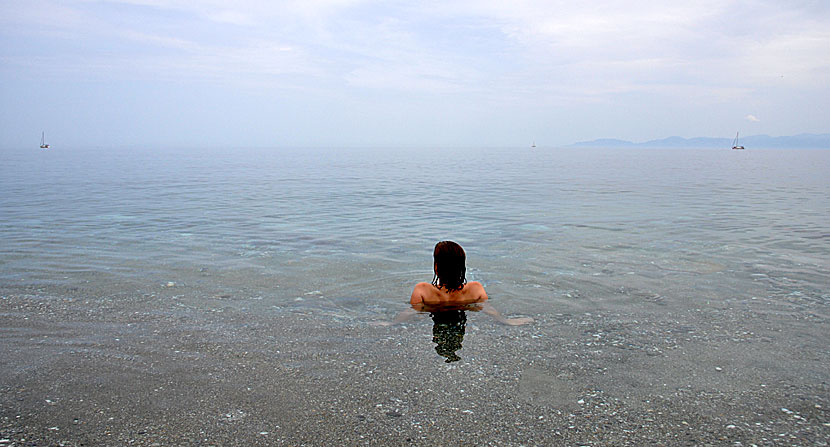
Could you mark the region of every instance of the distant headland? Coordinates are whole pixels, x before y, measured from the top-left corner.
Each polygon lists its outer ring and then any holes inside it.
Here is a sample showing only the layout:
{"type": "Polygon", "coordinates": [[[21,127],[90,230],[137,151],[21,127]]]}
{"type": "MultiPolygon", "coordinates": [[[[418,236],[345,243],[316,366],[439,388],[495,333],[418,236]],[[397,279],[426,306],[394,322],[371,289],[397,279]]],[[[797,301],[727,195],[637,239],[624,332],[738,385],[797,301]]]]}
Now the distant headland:
{"type": "MultiPolygon", "coordinates": [[[[634,142],[617,139],[599,139],[574,143],[568,147],[643,147],[666,148],[730,148],[732,144],[732,138],[718,138],[704,137],[684,138],[676,136],[642,142],[634,142]]],[[[801,134],[792,136],[779,136],[775,137],[766,135],[741,136],[740,142],[748,149],[755,148],[773,148],[794,149],[798,148],[823,149],[830,149],[830,134],[801,134]]]]}

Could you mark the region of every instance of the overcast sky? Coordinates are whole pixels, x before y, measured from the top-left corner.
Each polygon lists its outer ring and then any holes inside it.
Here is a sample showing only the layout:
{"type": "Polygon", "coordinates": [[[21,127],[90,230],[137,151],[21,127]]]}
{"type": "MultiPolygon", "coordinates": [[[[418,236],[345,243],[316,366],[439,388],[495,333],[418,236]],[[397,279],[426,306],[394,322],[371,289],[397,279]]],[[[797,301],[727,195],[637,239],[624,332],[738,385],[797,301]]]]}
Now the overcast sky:
{"type": "Polygon", "coordinates": [[[640,141],[676,135],[730,137],[735,133],[783,135],[830,132],[830,3],[826,1],[536,1],[508,0],[386,2],[345,0],[254,1],[196,0],[5,0],[0,5],[0,147],[36,145],[43,129],[54,146],[425,146],[547,146],[608,137],[640,141]]]}

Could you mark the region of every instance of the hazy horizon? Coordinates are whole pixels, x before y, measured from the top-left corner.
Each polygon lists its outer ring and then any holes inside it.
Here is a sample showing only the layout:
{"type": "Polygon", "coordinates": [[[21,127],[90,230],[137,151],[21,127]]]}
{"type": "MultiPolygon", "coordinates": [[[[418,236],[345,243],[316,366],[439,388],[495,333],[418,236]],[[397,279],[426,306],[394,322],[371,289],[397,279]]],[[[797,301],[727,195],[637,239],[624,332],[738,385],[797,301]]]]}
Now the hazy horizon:
{"type": "MultiPolygon", "coordinates": [[[[339,145],[309,144],[286,145],[200,144],[171,144],[149,143],[121,144],[56,144],[47,134],[46,139],[50,146],[49,151],[76,150],[145,150],[149,151],[162,150],[235,150],[299,150],[303,149],[314,150],[346,150],[421,149],[425,150],[506,149],[530,148],[530,144],[499,145],[491,144],[446,145],[436,144],[343,144],[339,145]]],[[[615,148],[622,149],[631,148],[696,149],[723,149],[721,141],[713,141],[711,146],[704,145],[696,140],[720,140],[730,143],[735,136],[719,137],[708,137],[702,136],[680,137],[675,135],[655,139],[636,141],[625,140],[611,137],[607,138],[597,138],[554,145],[531,142],[537,150],[571,148],[589,149],[594,148],[615,148]],[[679,138],[689,142],[688,146],[678,145],[656,146],[657,142],[679,138]],[[602,145],[601,142],[618,143],[626,143],[622,146],[602,145]],[[601,143],[594,146],[589,143],[601,143]]],[[[0,151],[7,152],[37,148],[38,141],[14,144],[0,144],[0,151]]],[[[812,146],[796,145],[783,147],[779,144],[775,146],[761,145],[753,145],[751,149],[830,149],[827,145],[812,146]]],[[[756,137],[784,138],[799,137],[795,136],[741,135],[741,142],[751,141],[756,137]]]]}
{"type": "Polygon", "coordinates": [[[504,2],[423,2],[415,6],[355,0],[288,1],[278,3],[169,0],[44,1],[0,4],[0,136],[0,147],[30,146],[38,141],[42,130],[54,146],[273,147],[471,147],[559,146],[601,138],[646,141],[670,137],[730,137],[739,129],[742,135],[789,135],[829,133],[830,73],[830,5],[812,2],[692,2],[679,5],[636,5],[612,0],[588,5],[534,1],[504,2]]]}

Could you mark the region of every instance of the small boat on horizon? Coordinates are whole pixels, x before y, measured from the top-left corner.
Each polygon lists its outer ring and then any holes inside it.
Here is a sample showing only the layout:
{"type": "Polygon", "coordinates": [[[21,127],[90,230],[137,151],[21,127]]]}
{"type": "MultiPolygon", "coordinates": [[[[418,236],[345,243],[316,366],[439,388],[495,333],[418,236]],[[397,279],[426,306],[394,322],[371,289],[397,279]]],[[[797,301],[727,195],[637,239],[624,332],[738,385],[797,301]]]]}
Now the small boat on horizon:
{"type": "Polygon", "coordinates": [[[739,145],[739,132],[736,132],[736,136],[733,142],[732,150],[742,150],[746,149],[743,147],[745,146],[739,145]]]}
{"type": "Polygon", "coordinates": [[[46,131],[42,132],[42,137],[40,145],[40,148],[45,149],[47,149],[51,146],[45,142],[45,132],[46,131]]]}
{"type": "Polygon", "coordinates": [[[531,148],[535,148],[536,146],[535,142],[534,140],[531,146],[531,148]]]}

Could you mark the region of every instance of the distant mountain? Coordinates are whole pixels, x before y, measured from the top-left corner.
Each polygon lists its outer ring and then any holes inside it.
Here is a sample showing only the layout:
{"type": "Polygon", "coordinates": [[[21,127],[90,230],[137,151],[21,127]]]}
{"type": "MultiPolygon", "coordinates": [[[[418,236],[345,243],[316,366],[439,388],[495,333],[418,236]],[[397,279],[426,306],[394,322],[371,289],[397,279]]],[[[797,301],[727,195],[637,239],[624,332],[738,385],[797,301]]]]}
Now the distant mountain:
{"type": "MultiPolygon", "coordinates": [[[[618,139],[600,139],[574,143],[569,147],[644,147],[667,148],[731,148],[733,138],[716,138],[704,137],[684,138],[676,136],[666,138],[637,143],[618,139]]],[[[830,148],[830,134],[800,134],[793,136],[782,136],[774,137],[766,135],[757,135],[741,137],[740,143],[748,149],[755,148],[830,148]]]]}

